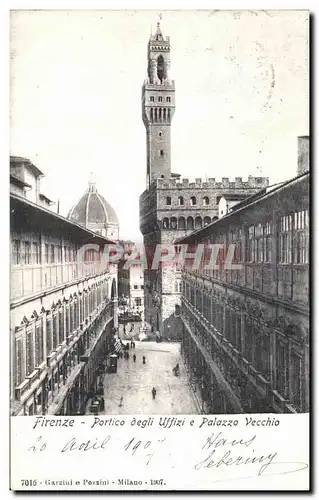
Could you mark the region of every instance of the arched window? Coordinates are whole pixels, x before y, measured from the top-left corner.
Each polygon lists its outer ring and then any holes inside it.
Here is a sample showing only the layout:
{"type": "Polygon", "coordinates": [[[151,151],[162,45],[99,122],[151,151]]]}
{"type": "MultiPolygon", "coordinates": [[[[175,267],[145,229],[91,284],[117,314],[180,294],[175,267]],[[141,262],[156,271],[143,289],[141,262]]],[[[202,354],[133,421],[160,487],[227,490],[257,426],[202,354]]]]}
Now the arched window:
{"type": "Polygon", "coordinates": [[[203,205],[205,206],[209,205],[209,199],[207,196],[203,198],[203,205]]]}
{"type": "Polygon", "coordinates": [[[157,108],[155,108],[155,122],[157,122],[158,121],[157,116],[157,108]]]}
{"type": "Polygon", "coordinates": [[[159,121],[162,121],[162,108],[159,108],[159,121]]]}
{"type": "Polygon", "coordinates": [[[177,221],[176,217],[172,217],[171,219],[171,223],[170,225],[171,229],[177,229],[177,221]]]}
{"type": "Polygon", "coordinates": [[[175,307],[175,316],[180,316],[181,310],[180,306],[176,304],[175,307]]]}
{"type": "Polygon", "coordinates": [[[189,230],[193,230],[194,228],[194,219],[192,217],[188,217],[187,220],[187,229],[189,230]]]}
{"type": "Polygon", "coordinates": [[[202,218],[198,216],[198,217],[195,218],[195,229],[201,229],[202,227],[202,218]]]}
{"type": "Polygon", "coordinates": [[[191,201],[191,205],[193,205],[193,206],[197,204],[196,197],[194,196],[192,196],[190,200],[191,201]]]}
{"type": "Polygon", "coordinates": [[[158,77],[161,82],[166,78],[165,71],[165,66],[164,59],[162,55],[159,55],[157,59],[157,75],[158,77]]]}
{"type": "Polygon", "coordinates": [[[178,199],[178,204],[180,205],[184,205],[184,200],[182,196],[181,195],[178,199]]]}
{"type": "Polygon", "coordinates": [[[168,218],[164,218],[163,221],[163,229],[169,229],[169,220],[168,218]]]}
{"type": "Polygon", "coordinates": [[[187,229],[186,228],[186,222],[184,217],[180,217],[178,221],[178,229],[183,230],[187,229]]]}
{"type": "Polygon", "coordinates": [[[166,197],[166,205],[171,205],[171,197],[166,197]]]}
{"type": "Polygon", "coordinates": [[[205,218],[204,216],[204,226],[208,225],[208,223],[209,225],[211,221],[210,217],[206,216],[205,218]]]}

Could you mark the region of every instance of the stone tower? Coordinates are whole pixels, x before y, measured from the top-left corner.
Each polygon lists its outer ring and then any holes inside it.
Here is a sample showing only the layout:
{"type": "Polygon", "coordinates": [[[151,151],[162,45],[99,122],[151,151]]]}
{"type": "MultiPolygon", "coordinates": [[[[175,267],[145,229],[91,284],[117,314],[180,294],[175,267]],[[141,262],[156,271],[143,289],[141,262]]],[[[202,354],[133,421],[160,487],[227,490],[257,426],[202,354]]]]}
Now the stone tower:
{"type": "MultiPolygon", "coordinates": [[[[140,204],[140,227],[143,234],[145,247],[150,251],[150,264],[157,244],[164,243],[160,214],[157,213],[157,179],[167,180],[171,178],[171,125],[175,109],[175,85],[170,76],[170,38],[163,36],[159,21],[155,33],[151,35],[148,42],[147,57],[147,75],[142,88],[142,116],[146,131],[147,166],[146,173],[146,191],[141,195],[140,204]]],[[[166,275],[167,271],[161,268],[156,270],[146,270],[144,278],[144,302],[147,313],[145,319],[157,331],[164,333],[163,320],[168,315],[163,313],[165,308],[163,293],[167,292],[168,297],[173,290],[171,281],[167,284],[166,275]]],[[[179,304],[179,293],[176,297],[172,298],[173,302],[179,304]]],[[[173,272],[168,271],[173,280],[173,272]]],[[[169,242],[173,242],[173,238],[169,237],[169,242]]],[[[172,312],[170,306],[168,314],[172,312]]]]}
{"type": "Polygon", "coordinates": [[[152,181],[158,178],[169,178],[171,173],[171,144],[170,129],[175,107],[175,86],[169,75],[170,65],[170,42],[169,37],[163,37],[159,21],[155,34],[150,36],[147,55],[148,63],[148,76],[144,82],[142,90],[142,109],[143,121],[146,128],[147,150],[147,187],[149,187],[152,181]]]}
{"type": "MultiPolygon", "coordinates": [[[[171,173],[171,150],[170,129],[175,107],[175,84],[169,77],[170,59],[170,39],[163,36],[158,22],[156,33],[150,36],[148,44],[148,77],[144,82],[142,90],[142,111],[143,121],[146,128],[147,148],[147,177],[146,188],[140,197],[140,227],[148,257],[148,269],[144,274],[144,298],[145,320],[164,337],[178,338],[181,332],[181,322],[179,316],[180,301],[182,284],[181,279],[181,271],[172,265],[165,264],[157,269],[151,269],[153,255],[157,245],[172,247],[175,241],[212,222],[219,216],[218,201],[222,195],[235,193],[245,198],[268,186],[269,178],[249,176],[248,181],[243,181],[241,177],[236,177],[233,181],[226,177],[218,181],[213,178],[202,179],[198,178],[193,182],[188,179],[180,179],[180,175],[171,173]]],[[[218,165],[211,167],[217,169],[218,165]]]]}

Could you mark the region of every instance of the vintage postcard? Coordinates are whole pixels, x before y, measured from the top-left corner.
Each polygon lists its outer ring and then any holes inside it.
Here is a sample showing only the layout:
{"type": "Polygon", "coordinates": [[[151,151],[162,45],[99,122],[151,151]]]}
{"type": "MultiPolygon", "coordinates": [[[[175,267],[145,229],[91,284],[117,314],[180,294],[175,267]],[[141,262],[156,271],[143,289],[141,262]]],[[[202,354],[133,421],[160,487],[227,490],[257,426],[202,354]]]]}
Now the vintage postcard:
{"type": "Polygon", "coordinates": [[[309,12],[304,10],[240,10],[236,11],[178,10],[12,10],[10,44],[11,129],[10,138],[10,221],[11,247],[10,350],[11,489],[16,491],[59,490],[236,490],[279,491],[309,489],[309,174],[309,12]]]}

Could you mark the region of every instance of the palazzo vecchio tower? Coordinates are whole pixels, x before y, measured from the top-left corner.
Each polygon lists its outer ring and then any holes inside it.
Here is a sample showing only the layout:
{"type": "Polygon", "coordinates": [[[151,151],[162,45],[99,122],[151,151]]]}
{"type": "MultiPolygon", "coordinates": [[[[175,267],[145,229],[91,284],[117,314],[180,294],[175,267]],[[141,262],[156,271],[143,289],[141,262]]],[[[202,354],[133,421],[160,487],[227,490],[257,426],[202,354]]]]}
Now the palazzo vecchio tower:
{"type": "MultiPolygon", "coordinates": [[[[146,183],[146,191],[140,196],[140,228],[144,238],[144,244],[150,251],[155,250],[157,244],[164,243],[174,243],[174,234],[164,234],[161,221],[160,206],[162,202],[158,182],[162,180],[169,180],[171,176],[171,125],[175,109],[175,83],[170,77],[170,38],[163,36],[158,22],[155,34],[150,36],[147,53],[148,74],[142,88],[142,116],[146,131],[147,168],[146,183]]],[[[173,269],[167,270],[162,268],[152,271],[145,271],[144,278],[144,288],[145,320],[152,325],[153,330],[165,335],[164,328],[164,322],[169,316],[174,315],[175,305],[180,303],[179,288],[175,294],[172,280],[175,274],[173,269]]],[[[169,335],[169,327],[173,327],[173,324],[166,327],[166,334],[169,335]]]]}
{"type": "MultiPolygon", "coordinates": [[[[142,116],[146,131],[147,166],[146,173],[146,189],[140,197],[140,229],[143,235],[145,248],[154,252],[157,244],[167,245],[208,224],[218,218],[218,202],[220,197],[226,193],[248,197],[269,184],[268,178],[249,176],[248,181],[243,182],[241,177],[237,177],[232,182],[227,178],[222,178],[219,182],[212,178],[203,179],[197,178],[192,182],[187,179],[180,179],[180,175],[171,172],[171,125],[175,110],[175,84],[170,75],[170,38],[163,35],[158,21],[156,32],[150,36],[147,49],[147,75],[142,88],[142,116]]],[[[181,334],[180,301],[182,288],[181,273],[178,269],[167,265],[151,271],[151,261],[148,261],[148,269],[144,273],[144,297],[145,319],[152,327],[153,331],[159,331],[162,336],[178,340],[181,334]]]]}

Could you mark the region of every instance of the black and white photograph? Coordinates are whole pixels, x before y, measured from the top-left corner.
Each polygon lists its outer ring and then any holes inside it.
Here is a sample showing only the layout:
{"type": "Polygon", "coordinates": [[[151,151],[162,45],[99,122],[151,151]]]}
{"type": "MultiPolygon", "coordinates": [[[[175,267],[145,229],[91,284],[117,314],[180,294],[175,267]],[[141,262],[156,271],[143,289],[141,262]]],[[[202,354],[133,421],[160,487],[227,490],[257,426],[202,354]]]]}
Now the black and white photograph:
{"type": "Polygon", "coordinates": [[[91,417],[95,425],[128,415],[169,418],[164,426],[174,426],[184,416],[196,415],[206,423],[220,417],[263,414],[262,426],[276,425],[278,415],[309,413],[309,209],[310,205],[309,70],[309,11],[296,10],[12,10],[10,24],[10,417],[32,416],[37,428],[53,417],[91,417]]]}

